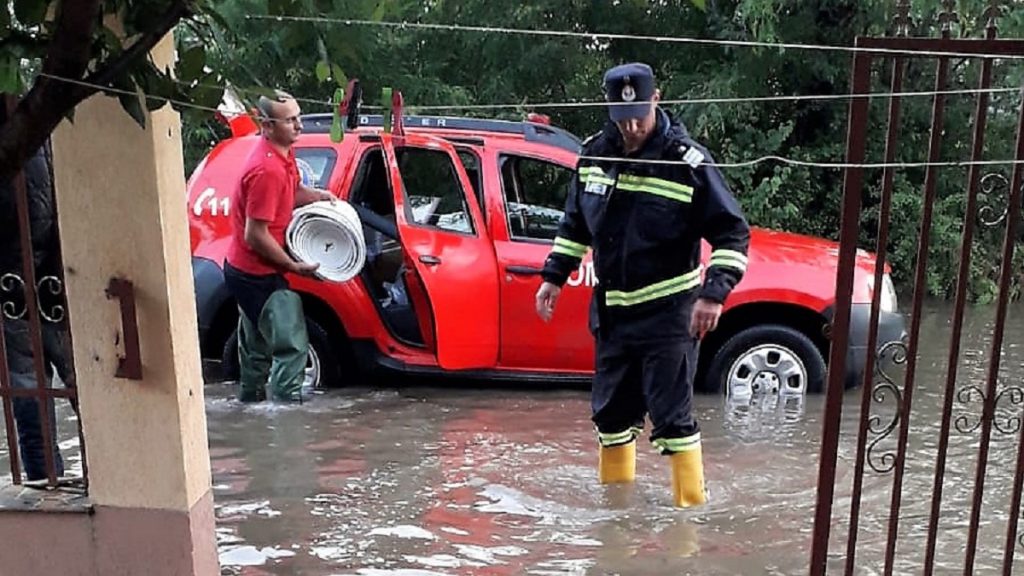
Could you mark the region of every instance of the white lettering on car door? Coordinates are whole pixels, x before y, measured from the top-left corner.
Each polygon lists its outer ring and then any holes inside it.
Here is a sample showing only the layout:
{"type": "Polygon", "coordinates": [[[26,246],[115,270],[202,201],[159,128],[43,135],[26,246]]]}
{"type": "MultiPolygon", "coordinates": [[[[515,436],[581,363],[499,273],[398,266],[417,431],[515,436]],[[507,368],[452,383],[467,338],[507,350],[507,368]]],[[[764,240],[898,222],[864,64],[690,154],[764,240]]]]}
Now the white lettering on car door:
{"type": "Polygon", "coordinates": [[[577,287],[582,285],[591,288],[597,285],[598,281],[592,262],[581,263],[577,270],[571,274],[566,283],[572,287],[577,287]]]}
{"type": "Polygon", "coordinates": [[[216,198],[216,190],[212,187],[208,187],[201,193],[197,197],[193,204],[192,209],[195,216],[201,216],[208,207],[211,216],[228,216],[230,211],[230,197],[216,198]]]}

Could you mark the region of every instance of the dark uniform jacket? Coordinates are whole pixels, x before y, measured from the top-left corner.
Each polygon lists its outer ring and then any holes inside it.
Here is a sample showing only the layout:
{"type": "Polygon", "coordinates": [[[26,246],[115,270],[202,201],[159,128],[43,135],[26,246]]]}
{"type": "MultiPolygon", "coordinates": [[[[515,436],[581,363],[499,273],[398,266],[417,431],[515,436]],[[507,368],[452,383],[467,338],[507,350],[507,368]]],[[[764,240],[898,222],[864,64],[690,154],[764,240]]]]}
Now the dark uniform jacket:
{"type": "MultiPolygon", "coordinates": [[[[36,268],[45,268],[36,275],[51,274],[56,271],[47,266],[53,260],[54,252],[59,249],[56,224],[56,215],[46,148],[43,148],[27,161],[23,169],[26,185],[31,233],[30,237],[36,268]]],[[[10,273],[22,275],[21,249],[18,217],[14,183],[9,180],[0,182],[0,275],[10,273]]]]}
{"type": "Polygon", "coordinates": [[[585,143],[554,244],[541,274],[546,281],[562,286],[591,246],[598,283],[594,291],[590,329],[629,338],[678,337],[688,335],[690,310],[697,296],[722,304],[746,271],[750,227],[717,168],[706,165],[713,162],[710,153],[691,138],[685,127],[658,108],[656,129],[643,148],[626,156],[618,129],[612,122],[585,143]],[[707,270],[702,270],[700,259],[701,239],[709,241],[712,251],[707,270]],[[665,160],[672,163],[643,162],[665,160]]]}
{"type": "MultiPolygon", "coordinates": [[[[38,294],[44,312],[50,311],[56,306],[63,306],[63,291],[59,285],[63,276],[60,263],[60,249],[55,202],[52,185],[48,147],[43,147],[23,167],[30,225],[29,239],[34,262],[38,294]],[[52,292],[55,287],[59,289],[59,293],[52,292]]],[[[0,306],[5,306],[8,313],[23,317],[25,304],[24,273],[22,258],[21,235],[13,180],[0,181],[0,306]]]]}

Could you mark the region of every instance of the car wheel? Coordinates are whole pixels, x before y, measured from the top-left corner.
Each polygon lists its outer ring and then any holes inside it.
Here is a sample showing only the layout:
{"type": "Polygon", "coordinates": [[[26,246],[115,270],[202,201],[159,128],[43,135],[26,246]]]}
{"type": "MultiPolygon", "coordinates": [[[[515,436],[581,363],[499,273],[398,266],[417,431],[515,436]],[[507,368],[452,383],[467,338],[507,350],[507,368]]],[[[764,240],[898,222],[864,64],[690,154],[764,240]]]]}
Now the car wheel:
{"type": "Polygon", "coordinates": [[[342,383],[341,378],[341,368],[339,362],[341,355],[337,353],[335,347],[327,333],[320,325],[310,318],[306,316],[307,331],[309,336],[310,348],[306,371],[306,379],[303,386],[307,389],[322,389],[340,387],[342,383]]]}
{"type": "Polygon", "coordinates": [[[709,386],[730,396],[747,396],[755,394],[796,394],[817,393],[823,390],[826,373],[825,361],[815,344],[804,334],[794,329],[780,325],[761,325],[742,330],[725,342],[711,361],[707,375],[709,386]]]}
{"type": "Polygon", "coordinates": [[[221,376],[224,381],[238,382],[240,375],[240,362],[238,352],[238,331],[236,327],[230,334],[226,341],[222,352],[221,363],[221,376]]]}
{"type": "MultiPolygon", "coordinates": [[[[310,345],[309,356],[307,363],[305,380],[302,387],[307,390],[314,390],[341,386],[341,368],[338,361],[340,357],[325,330],[311,318],[307,317],[306,322],[310,345]]],[[[238,332],[236,328],[231,334],[225,344],[222,356],[222,375],[224,380],[231,381],[238,381],[240,373],[238,350],[238,332]]]]}

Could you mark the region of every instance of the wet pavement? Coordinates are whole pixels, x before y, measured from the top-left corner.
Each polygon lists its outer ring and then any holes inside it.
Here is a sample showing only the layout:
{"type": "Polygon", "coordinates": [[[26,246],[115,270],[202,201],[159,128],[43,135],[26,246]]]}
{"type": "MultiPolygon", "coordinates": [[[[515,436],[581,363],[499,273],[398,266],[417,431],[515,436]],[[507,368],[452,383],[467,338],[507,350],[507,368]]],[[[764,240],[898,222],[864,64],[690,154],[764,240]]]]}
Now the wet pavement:
{"type": "MultiPolygon", "coordinates": [[[[222,561],[225,574],[320,574],[417,576],[455,574],[589,575],[594,574],[806,574],[811,541],[824,396],[791,399],[761,398],[739,403],[715,396],[698,396],[695,406],[702,425],[710,504],[696,511],[678,511],[670,506],[670,478],[666,460],[650,450],[639,450],[638,481],[634,487],[601,487],[596,480],[596,451],[586,390],[496,388],[479,382],[460,386],[415,386],[341,390],[319,395],[303,407],[244,407],[231,400],[232,387],[220,383],[207,388],[222,561]]],[[[949,336],[946,305],[926,311],[909,441],[895,573],[919,573],[930,510],[949,336]]],[[[938,542],[937,573],[961,572],[981,432],[954,433],[951,437],[938,542]]],[[[994,573],[1001,564],[1009,497],[1016,459],[1017,434],[993,433],[976,574],[994,573]]],[[[869,470],[865,476],[857,553],[859,574],[882,573],[894,473],[869,470]]],[[[845,555],[861,388],[846,395],[830,569],[840,571],[845,555]]],[[[980,308],[968,312],[959,382],[984,386],[993,310],[980,308]]],[[[1009,321],[1003,371],[1008,383],[1024,374],[1024,324],[1017,309],[1009,321]]],[[[898,428],[869,452],[874,466],[885,471],[895,450],[898,428]]],[[[970,428],[981,413],[977,395],[954,405],[953,416],[970,428]]],[[[870,412],[879,418],[873,429],[882,429],[893,414],[894,398],[882,394],[870,412]]],[[[1008,393],[996,413],[1010,433],[1021,408],[1008,393]]]]}
{"type": "MultiPolygon", "coordinates": [[[[671,573],[738,574],[755,564],[770,573],[792,573],[807,563],[799,527],[813,513],[814,475],[779,472],[807,466],[805,453],[773,454],[765,448],[776,444],[811,443],[798,406],[742,415],[730,424],[709,426],[705,446],[712,505],[696,512],[679,512],[670,506],[668,462],[651,451],[640,451],[636,487],[599,487],[596,477],[596,446],[589,422],[587,392],[443,389],[353,390],[323,395],[302,407],[242,407],[227,397],[231,389],[218,385],[209,389],[212,454],[223,564],[228,574],[538,574],[671,573]],[[268,559],[259,572],[229,569],[231,564],[261,563],[265,552],[289,557],[268,559]],[[766,426],[752,431],[749,419],[766,426]],[[737,435],[720,433],[738,425],[737,435]],[[765,542],[765,529],[774,534],[765,542]]],[[[700,408],[705,421],[728,421],[711,399],[700,408]]]]}
{"type": "MultiPolygon", "coordinates": [[[[684,512],[671,507],[668,462],[643,443],[638,451],[638,479],[634,486],[599,486],[596,476],[597,454],[586,389],[501,388],[483,383],[435,384],[407,383],[318,393],[301,406],[238,404],[233,384],[211,383],[206,386],[210,444],[223,575],[355,575],[359,576],[677,574],[806,574],[810,555],[824,396],[781,399],[756,397],[747,403],[699,395],[695,406],[701,423],[710,504],[684,512]]],[[[931,502],[949,340],[947,304],[926,310],[910,430],[895,573],[920,573],[931,502]]],[[[1023,396],[1009,391],[998,405],[993,436],[983,505],[976,574],[1000,573],[1016,458],[1023,396]]],[[[961,573],[974,485],[980,431],[954,432],[951,437],[939,534],[937,573],[961,573]]],[[[867,469],[857,549],[858,574],[880,574],[885,550],[894,473],[867,469]]],[[[829,572],[840,572],[845,554],[861,389],[846,394],[829,572]]],[[[969,309],[958,383],[983,387],[988,364],[993,308],[969,309]]],[[[1007,326],[1002,386],[1019,386],[1024,369],[1024,308],[1014,308],[1007,326]]],[[[955,401],[952,417],[969,430],[982,412],[978,395],[955,401]]],[[[899,429],[880,441],[869,455],[876,468],[887,469],[899,429]]],[[[882,395],[871,409],[880,430],[893,414],[893,397],[882,395]]],[[[74,440],[64,443],[74,464],[74,440]]]]}

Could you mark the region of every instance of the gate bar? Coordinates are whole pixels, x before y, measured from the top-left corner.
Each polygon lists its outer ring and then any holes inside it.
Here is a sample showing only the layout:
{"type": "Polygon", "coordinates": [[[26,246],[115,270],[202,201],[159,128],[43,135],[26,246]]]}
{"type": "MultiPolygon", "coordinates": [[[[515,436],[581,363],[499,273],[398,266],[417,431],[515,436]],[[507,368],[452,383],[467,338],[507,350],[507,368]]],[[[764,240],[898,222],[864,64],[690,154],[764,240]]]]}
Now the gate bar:
{"type": "MultiPolygon", "coordinates": [[[[973,574],[984,491],[988,457],[997,396],[998,378],[1002,349],[1013,264],[1012,259],[1015,246],[1021,199],[1021,170],[1018,164],[1015,168],[1009,199],[1007,227],[1005,232],[995,324],[991,346],[986,392],[983,398],[982,429],[975,481],[974,500],[971,513],[964,568],[964,575],[973,574]]],[[[1024,157],[1023,144],[1018,140],[1017,159],[1024,157]]]]}
{"type": "MultiPolygon", "coordinates": [[[[926,276],[929,242],[939,167],[932,165],[927,168],[925,181],[924,200],[917,256],[906,371],[904,379],[903,396],[897,409],[900,425],[894,473],[884,571],[885,576],[891,576],[893,572],[898,531],[906,453],[909,431],[910,417],[915,381],[923,300],[926,293],[926,276]]],[[[931,164],[940,160],[945,107],[945,94],[936,94],[933,101],[932,119],[928,158],[931,164]]],[[[944,90],[947,83],[949,61],[948,57],[941,57],[937,65],[935,88],[937,92],[944,90]]],[[[948,31],[943,35],[948,38],[948,31]]]]}
{"type": "MultiPolygon", "coordinates": [[[[12,401],[4,394],[13,389],[7,359],[6,343],[4,333],[4,313],[0,308],[0,401],[3,405],[8,451],[13,484],[17,485],[21,484],[20,448],[17,439],[12,401]]],[[[5,94],[0,94],[0,103],[4,108],[5,113],[4,117],[9,118],[13,111],[5,94]]]]}
{"type": "MultiPolygon", "coordinates": [[[[31,232],[26,183],[23,171],[14,176],[14,185],[21,238],[22,267],[24,275],[25,305],[27,309],[38,395],[37,396],[43,438],[44,460],[49,482],[52,486],[57,482],[53,449],[54,438],[51,433],[51,419],[49,409],[50,400],[47,395],[47,385],[43,344],[38,306],[33,248],[31,244],[31,232]]],[[[17,100],[13,95],[7,95],[8,110],[14,110],[17,100]]]]}
{"type": "MultiPolygon", "coordinates": [[[[1004,550],[1004,558],[1003,575],[1011,576],[1015,549],[1016,549],[1019,514],[1024,484],[1024,426],[1022,426],[1018,444],[1017,465],[1014,479],[1007,533],[1006,546],[1004,550]]],[[[1007,276],[1012,265],[1013,244],[1016,239],[1016,229],[1019,223],[1019,214],[1021,203],[1021,192],[1024,187],[1024,169],[1019,163],[1014,169],[1008,215],[1008,225],[1004,242],[1004,257],[1002,274],[1007,276]],[[1011,255],[1010,260],[1006,260],[1005,255],[1008,251],[1011,255]]],[[[1024,160],[1024,90],[1022,90],[1021,109],[1018,127],[1016,160],[1024,160]]]]}
{"type": "MultiPolygon", "coordinates": [[[[981,167],[977,164],[971,164],[968,177],[968,191],[957,280],[952,330],[940,434],[934,479],[924,567],[924,576],[932,576],[934,568],[938,528],[940,518],[946,463],[961,347],[962,332],[969,280],[973,241],[976,218],[978,189],[981,167]]],[[[977,96],[971,161],[981,160],[983,156],[989,99],[989,94],[982,92],[977,96]]],[[[991,83],[993,60],[984,58],[978,86],[983,89],[990,87],[991,83]]],[[[990,29],[989,34],[994,36],[994,29],[990,29]]]]}
{"type": "MultiPolygon", "coordinates": [[[[963,57],[967,54],[972,54],[980,57],[988,55],[1002,55],[1019,58],[1024,52],[1024,40],[1006,39],[999,40],[972,38],[956,38],[954,44],[949,44],[950,57],[963,57]]],[[[892,50],[904,52],[906,57],[932,58],[938,58],[937,54],[948,51],[940,46],[936,46],[936,38],[906,38],[872,37],[863,39],[857,46],[866,48],[892,50]]]]}
{"type": "Polygon", "coordinates": [[[0,403],[2,403],[5,422],[7,444],[13,484],[18,485],[22,484],[20,460],[20,450],[16,432],[12,401],[7,394],[12,390],[9,370],[7,360],[6,343],[4,335],[4,314],[0,308],[0,403]]]}
{"type": "MultiPolygon", "coordinates": [[[[8,389],[0,389],[0,397],[21,398],[39,398],[38,390],[32,389],[6,388],[8,389]]],[[[76,391],[67,389],[57,389],[51,388],[46,391],[47,398],[65,398],[71,401],[75,399],[76,391]]]]}
{"type": "MultiPolygon", "coordinates": [[[[831,523],[838,445],[841,423],[847,348],[849,340],[849,333],[857,238],[859,230],[859,223],[863,169],[858,166],[846,170],[845,178],[840,238],[841,249],[839,255],[836,284],[836,309],[831,332],[832,340],[831,344],[822,438],[819,460],[818,484],[812,543],[810,570],[810,576],[823,576],[826,572],[831,523]]],[[[870,99],[865,97],[852,97],[849,110],[847,162],[856,165],[864,163],[870,99]]],[[[853,58],[851,94],[864,94],[870,90],[872,56],[868,53],[858,51],[853,58]]],[[[854,45],[859,46],[861,39],[857,38],[854,45]]]]}
{"type": "MultiPolygon", "coordinates": [[[[67,331],[62,331],[65,340],[60,343],[63,349],[65,367],[74,381],[62,381],[64,389],[69,394],[58,394],[59,390],[51,385],[49,392],[54,399],[63,396],[67,398],[76,418],[76,427],[79,444],[79,453],[81,460],[82,473],[80,481],[84,489],[88,492],[89,482],[87,451],[82,423],[77,391],[77,369],[75,364],[73,343],[74,339],[71,329],[70,306],[67,300],[67,284],[63,272],[58,279],[61,283],[64,296],[64,316],[63,321],[67,327],[67,331]]],[[[46,149],[48,155],[47,162],[50,180],[53,190],[53,213],[55,225],[53,233],[56,239],[56,245],[60,247],[53,256],[56,262],[56,269],[61,271],[65,270],[64,263],[63,248],[64,244],[59,223],[59,206],[57,200],[57,182],[53,167],[53,155],[52,144],[48,144],[46,149]]]]}
{"type": "MultiPolygon", "coordinates": [[[[846,576],[853,576],[854,572],[864,469],[870,407],[873,388],[876,355],[873,351],[878,349],[878,327],[880,312],[880,295],[886,258],[895,170],[891,165],[895,160],[900,123],[901,97],[893,95],[889,102],[888,125],[885,152],[885,163],[889,165],[884,168],[876,247],[876,261],[874,275],[875,292],[872,298],[866,360],[860,412],[860,418],[854,479],[851,501],[850,521],[845,572],[846,576]]],[[[891,92],[898,94],[901,90],[906,66],[902,57],[898,56],[892,59],[891,92]]]]}
{"type": "MultiPolygon", "coordinates": [[[[987,387],[983,402],[982,431],[975,482],[974,503],[972,507],[964,568],[964,575],[973,574],[986,472],[991,433],[997,396],[996,392],[1009,295],[1009,288],[1013,273],[1013,257],[1020,215],[1021,191],[1024,180],[1021,165],[1015,165],[1008,204],[1007,226],[1005,231],[995,325],[992,342],[987,387]]],[[[1021,458],[1024,453],[1024,444],[1019,443],[1016,475],[1012,497],[1012,504],[1007,533],[1007,546],[1004,552],[1004,574],[1010,574],[1013,555],[1012,544],[1015,539],[1017,527],[1017,512],[1021,502],[1022,466],[1021,458]]],[[[1018,129],[1016,159],[1024,159],[1024,97],[1022,100],[1018,129]]]]}

